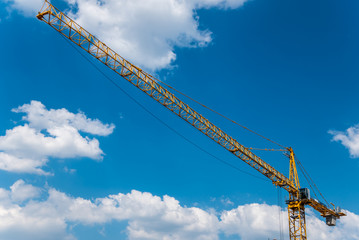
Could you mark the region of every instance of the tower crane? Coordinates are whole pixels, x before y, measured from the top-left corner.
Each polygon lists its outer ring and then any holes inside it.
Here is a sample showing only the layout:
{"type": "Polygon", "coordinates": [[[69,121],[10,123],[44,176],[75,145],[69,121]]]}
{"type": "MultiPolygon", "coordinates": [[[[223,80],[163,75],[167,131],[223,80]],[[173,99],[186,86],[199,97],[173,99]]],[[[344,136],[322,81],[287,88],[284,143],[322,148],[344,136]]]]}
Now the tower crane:
{"type": "Polygon", "coordinates": [[[298,176],[294,151],[291,147],[285,148],[289,161],[289,178],[277,170],[252,152],[250,148],[244,146],[178,98],[152,76],[123,58],[104,43],[87,31],[61,11],[56,8],[47,0],[45,0],[44,5],[36,17],[46,23],[88,53],[114,71],[123,78],[194,127],[237,157],[255,169],[267,178],[271,180],[274,185],[286,190],[289,194],[289,198],[286,202],[288,211],[289,227],[289,234],[290,240],[307,240],[305,213],[305,207],[308,205],[320,213],[326,220],[326,224],[330,226],[336,226],[336,220],[345,215],[339,207],[330,207],[311,197],[309,189],[301,187],[298,176]]]}

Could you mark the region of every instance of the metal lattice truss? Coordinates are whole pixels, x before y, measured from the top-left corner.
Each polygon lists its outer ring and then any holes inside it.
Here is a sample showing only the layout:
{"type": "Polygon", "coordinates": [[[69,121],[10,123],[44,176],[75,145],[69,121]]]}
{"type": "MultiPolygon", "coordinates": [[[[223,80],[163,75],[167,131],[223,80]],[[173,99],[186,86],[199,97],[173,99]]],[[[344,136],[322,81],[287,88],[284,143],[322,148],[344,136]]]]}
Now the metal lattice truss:
{"type": "Polygon", "coordinates": [[[204,134],[271,180],[273,184],[282,188],[288,191],[290,196],[290,200],[288,204],[288,208],[290,235],[290,240],[306,240],[305,219],[305,205],[310,205],[324,216],[333,216],[337,218],[346,214],[337,212],[318,202],[312,199],[299,200],[299,182],[297,172],[295,165],[293,150],[290,148],[286,149],[290,152],[290,177],[289,179],[252,152],[247,148],[240,144],[234,139],[179,99],[160,84],[156,79],[128,61],[115,52],[67,16],[45,0],[43,8],[37,17],[52,27],[57,31],[100,61],[155,100],[187,122],[204,134]]]}
{"type": "Polygon", "coordinates": [[[293,240],[307,240],[306,230],[305,217],[305,208],[303,204],[299,201],[295,201],[288,204],[288,208],[289,230],[290,239],[293,240]]]}
{"type": "Polygon", "coordinates": [[[274,184],[279,185],[291,193],[297,191],[288,178],[257,156],[247,148],[240,144],[233,138],[224,132],[189,106],[180,100],[166,89],[159,84],[154,78],[129,62],[111,49],[63,13],[46,1],[44,9],[38,16],[39,19],[45,22],[100,61],[137,87],[171,111],[186,121],[213,140],[251,166],[273,181],[274,184]]]}

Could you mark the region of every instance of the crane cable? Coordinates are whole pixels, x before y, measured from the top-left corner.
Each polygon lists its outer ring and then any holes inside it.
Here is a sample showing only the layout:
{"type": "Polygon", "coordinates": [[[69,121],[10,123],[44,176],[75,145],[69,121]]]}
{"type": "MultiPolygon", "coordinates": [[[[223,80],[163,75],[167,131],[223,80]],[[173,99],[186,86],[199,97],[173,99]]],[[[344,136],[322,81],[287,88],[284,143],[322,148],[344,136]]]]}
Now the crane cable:
{"type": "Polygon", "coordinates": [[[312,185],[311,181],[309,180],[309,176],[306,175],[308,174],[305,174],[303,167],[297,157],[295,158],[297,163],[298,163],[299,169],[302,173],[306,180],[310,188],[317,199],[318,199],[318,197],[315,191],[314,192],[314,187],[312,185]]]}
{"type": "MultiPolygon", "coordinates": [[[[154,114],[123,89],[114,81],[109,77],[98,67],[72,44],[71,42],[60,33],[58,34],[65,39],[68,44],[72,47],[87,61],[109,81],[129,98],[139,106],[162,124],[177,135],[203,152],[220,162],[240,172],[264,181],[269,181],[269,180],[258,176],[243,170],[228,162],[214,155],[203,148],[186,137],[170,126],[154,114]]],[[[157,80],[173,90],[177,92],[200,105],[209,110],[224,118],[241,127],[259,136],[264,139],[273,143],[285,149],[288,148],[270,139],[263,136],[248,128],[225,116],[199,102],[177,90],[165,83],[155,78],[157,80]]],[[[311,188],[313,189],[308,178],[309,178],[315,187],[326,202],[329,205],[327,201],[321,193],[318,188],[305,169],[301,162],[297,159],[301,170],[311,188]]],[[[284,227],[281,218],[281,205],[279,205],[280,236],[280,240],[284,239],[283,236],[283,229],[284,227]]],[[[251,148],[255,150],[285,151],[286,150],[266,149],[259,149],[251,148]]],[[[281,199],[281,193],[279,187],[278,194],[278,203],[281,199]]],[[[314,190],[313,193],[316,195],[314,190]]]]}
{"type": "MultiPolygon", "coordinates": [[[[126,92],[115,82],[102,71],[90,60],[84,55],[66,38],[62,34],[58,32],[61,37],[65,39],[68,44],[72,47],[93,66],[107,79],[138,105],[169,129],[199,149],[203,152],[213,157],[218,161],[239,171],[243,173],[262,180],[268,181],[268,179],[262,178],[250,173],[243,170],[225,161],[210,153],[195,143],[184,136],[164,122],[147,109],[140,103],[130,95],[126,92]]],[[[268,149],[248,148],[254,150],[277,151],[286,151],[288,148],[280,144],[242,125],[233,120],[214,110],[201,103],[185,94],[176,89],[160,80],[146,73],[146,74],[150,76],[154,79],[189,99],[220,116],[233,123],[257,135],[262,138],[279,146],[284,149],[268,149]]],[[[315,195],[316,194],[313,188],[310,183],[310,179],[313,184],[319,193],[329,206],[327,201],[324,197],[299,160],[297,159],[301,170],[312,190],[315,195]]]]}
{"type": "Polygon", "coordinates": [[[262,135],[254,131],[243,125],[242,125],[235,121],[216,111],[192,98],[178,90],[162,81],[156,78],[149,74],[146,75],[148,75],[152,78],[163,84],[167,87],[175,91],[180,94],[196,103],[210,111],[211,111],[216,114],[231,122],[256,135],[272,143],[277,145],[282,148],[286,149],[287,147],[284,146],[262,135]]]}
{"type": "Polygon", "coordinates": [[[296,161],[297,161],[300,168],[300,169],[305,177],[308,183],[311,187],[313,192],[314,192],[315,195],[318,199],[318,197],[315,192],[312,186],[311,186],[311,182],[313,184],[315,188],[323,199],[327,204],[329,207],[330,205],[326,199],[320,191],[316,184],[315,183],[306,170],[300,160],[296,157],[296,161]],[[309,177],[309,181],[308,179],[309,177]]]}
{"type": "MultiPolygon", "coordinates": [[[[180,94],[196,103],[205,108],[233,123],[252,133],[257,135],[262,138],[277,145],[282,148],[287,149],[284,146],[252,130],[244,126],[216,111],[210,108],[194,99],[185,94],[171,86],[162,81],[148,73],[145,72],[141,70],[144,74],[149,76],[151,78],[163,84],[164,85],[180,94]]],[[[43,8],[47,0],[45,0],[42,6],[41,10],[41,12],[43,8]]],[[[61,34],[60,35],[63,37],[61,34]]]]}
{"type": "Polygon", "coordinates": [[[283,240],[283,230],[284,228],[282,218],[282,192],[280,187],[277,187],[278,206],[279,222],[279,232],[280,230],[279,235],[280,233],[279,238],[281,240],[283,240]]]}
{"type": "Polygon", "coordinates": [[[60,33],[58,32],[60,36],[64,38],[68,44],[72,47],[87,61],[98,71],[108,80],[123,93],[139,106],[166,127],[173,132],[203,152],[212,157],[218,161],[238,171],[261,180],[268,182],[271,180],[264,178],[263,178],[243,170],[228,162],[214,155],[186,137],[170,126],[154,114],[138,101],[123,89],[114,81],[109,77],[95,64],[73,45],[72,42],[65,37],[60,33]]]}
{"type": "Polygon", "coordinates": [[[277,151],[284,152],[288,152],[288,149],[271,149],[263,148],[265,149],[257,148],[250,147],[247,149],[251,150],[255,150],[266,151],[277,151]]]}

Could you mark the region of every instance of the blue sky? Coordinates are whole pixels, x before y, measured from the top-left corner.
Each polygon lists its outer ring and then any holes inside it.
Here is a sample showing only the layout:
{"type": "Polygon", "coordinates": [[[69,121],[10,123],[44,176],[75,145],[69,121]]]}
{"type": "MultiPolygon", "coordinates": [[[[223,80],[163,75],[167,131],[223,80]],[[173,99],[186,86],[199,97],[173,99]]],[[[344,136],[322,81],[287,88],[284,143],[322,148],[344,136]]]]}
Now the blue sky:
{"type": "MultiPolygon", "coordinates": [[[[278,192],[275,187],[258,173],[112,72],[91,59],[106,75],[118,82],[119,86],[157,117],[208,152],[256,177],[228,167],[174,133],[115,87],[96,69],[51,28],[34,17],[40,1],[1,0],[0,5],[0,27],[2,54],[0,61],[0,181],[0,208],[6,218],[0,222],[0,239],[23,239],[24,235],[36,239],[47,239],[56,235],[60,239],[146,239],[256,239],[279,238],[278,192]],[[110,210],[103,208],[108,202],[112,203],[110,210]],[[20,164],[13,167],[14,157],[20,164]],[[250,224],[263,220],[263,225],[250,224]]],[[[69,14],[119,53],[188,95],[246,126],[286,146],[291,146],[325,197],[350,212],[335,228],[329,228],[308,208],[308,239],[359,239],[358,175],[359,163],[359,115],[357,107],[359,48],[358,1],[268,1],[262,0],[240,1],[199,0],[193,1],[117,1],[104,0],[101,6],[92,0],[76,0],[77,5],[70,5],[71,1],[53,0],[53,4],[69,14]]],[[[246,147],[277,147],[179,96],[246,147]]],[[[288,176],[288,159],[278,153],[259,153],[263,159],[288,176]]],[[[287,217],[284,204],[286,193],[282,191],[282,219],[287,240],[287,217]]],[[[301,185],[308,185],[300,175],[301,185]]]]}

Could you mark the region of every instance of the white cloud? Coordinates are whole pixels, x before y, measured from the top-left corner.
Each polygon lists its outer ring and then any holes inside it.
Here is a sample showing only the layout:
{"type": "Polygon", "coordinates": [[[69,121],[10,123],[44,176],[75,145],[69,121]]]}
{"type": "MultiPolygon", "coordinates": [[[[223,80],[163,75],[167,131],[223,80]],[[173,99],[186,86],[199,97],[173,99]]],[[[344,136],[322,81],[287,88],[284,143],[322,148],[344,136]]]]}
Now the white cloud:
{"type": "Polygon", "coordinates": [[[46,202],[42,202],[41,208],[36,208],[34,199],[39,196],[40,191],[41,190],[31,185],[25,184],[23,180],[19,180],[10,187],[10,190],[0,188],[0,239],[3,240],[7,239],[18,240],[28,239],[30,240],[34,239],[45,240],[49,239],[62,240],[74,240],[76,239],[66,232],[67,224],[60,218],[51,212],[47,211],[48,207],[46,202]],[[26,200],[30,200],[24,204],[20,203],[26,200]]]}
{"type": "Polygon", "coordinates": [[[347,216],[345,216],[337,220],[337,227],[330,227],[325,224],[325,222],[313,216],[313,214],[309,214],[306,220],[307,222],[307,229],[308,239],[327,240],[334,240],[338,239],[345,240],[359,240],[359,215],[353,213],[348,211],[346,211],[347,216]]]}
{"type": "Polygon", "coordinates": [[[161,198],[148,193],[144,193],[136,191],[126,194],[119,194],[93,200],[93,201],[81,198],[74,198],[56,190],[50,188],[48,191],[48,198],[42,201],[36,200],[30,201],[22,206],[12,201],[10,191],[4,189],[0,189],[0,239],[5,239],[4,235],[11,239],[20,239],[25,236],[27,240],[38,239],[53,239],[53,233],[59,234],[61,240],[65,236],[71,239],[71,234],[66,231],[71,225],[78,224],[88,225],[90,227],[94,224],[101,224],[113,221],[129,221],[127,232],[129,239],[199,239],[203,240],[210,239],[217,239],[218,225],[218,220],[216,216],[198,208],[189,208],[180,206],[179,202],[173,198],[168,196],[161,198]],[[18,233],[13,231],[17,229],[18,233]]]}
{"type": "MultiPolygon", "coordinates": [[[[221,215],[221,228],[226,235],[236,235],[240,236],[242,240],[253,239],[273,239],[279,237],[279,211],[280,211],[278,206],[271,206],[266,204],[262,204],[252,203],[254,204],[249,204],[238,207],[229,211],[224,211],[221,215]]],[[[286,220],[287,214],[281,211],[283,223],[284,224],[285,235],[288,236],[288,224],[286,220]]]]}
{"type": "Polygon", "coordinates": [[[121,55],[138,65],[153,70],[167,67],[177,58],[174,50],[174,46],[187,47],[195,47],[206,46],[211,40],[210,32],[206,30],[201,31],[198,27],[198,19],[194,13],[196,4],[191,1],[170,0],[166,1],[158,0],[105,0],[100,2],[95,0],[72,0],[68,2],[76,2],[76,7],[70,12],[70,16],[78,23],[97,36],[121,55]]]}
{"type": "Polygon", "coordinates": [[[75,169],[71,169],[66,166],[64,168],[64,172],[72,174],[76,173],[77,170],[75,169]]]}
{"type": "Polygon", "coordinates": [[[345,132],[337,131],[329,131],[329,133],[333,135],[333,139],[331,140],[341,142],[341,144],[348,148],[351,156],[355,158],[359,157],[359,125],[355,125],[355,126],[348,128],[345,132]]]}
{"type": "Polygon", "coordinates": [[[103,152],[99,147],[99,143],[97,139],[91,139],[82,137],[76,128],[69,126],[53,127],[46,130],[49,135],[49,137],[34,128],[32,128],[26,124],[23,126],[18,126],[10,130],[6,130],[6,135],[0,137],[0,150],[12,155],[23,158],[28,157],[37,159],[50,157],[65,158],[88,157],[94,159],[101,159],[103,152]]]}
{"type": "Polygon", "coordinates": [[[47,175],[50,173],[47,173],[40,168],[43,166],[45,166],[48,160],[46,159],[38,159],[22,158],[7,154],[3,152],[0,152],[0,169],[11,172],[21,173],[25,172],[28,173],[32,173],[40,175],[47,175]]]}
{"type": "MultiPolygon", "coordinates": [[[[173,64],[176,58],[175,47],[205,47],[212,41],[210,29],[199,29],[199,18],[195,11],[202,9],[216,8],[223,9],[234,9],[242,6],[248,0],[138,0],[63,0],[69,3],[70,9],[62,9],[67,13],[77,22],[124,57],[131,61],[135,64],[152,71],[169,67],[173,64]]],[[[39,3],[42,0],[3,0],[11,3],[11,8],[16,9],[28,15],[37,11],[40,9],[39,3]]]]}
{"type": "Polygon", "coordinates": [[[221,8],[228,9],[234,9],[243,6],[245,2],[249,1],[247,0],[193,0],[191,1],[197,5],[197,8],[201,8],[203,7],[210,8],[214,6],[221,8]]]}
{"type": "Polygon", "coordinates": [[[83,137],[79,131],[95,135],[106,136],[113,132],[114,125],[104,124],[97,119],[93,120],[86,117],[84,113],[80,113],[74,114],[65,109],[53,109],[47,110],[41,102],[31,100],[30,105],[29,103],[12,110],[17,113],[25,113],[23,120],[27,122],[26,124],[7,130],[5,135],[0,137],[0,169],[13,172],[20,172],[42,174],[48,174],[42,169],[47,163],[49,158],[76,158],[85,157],[97,160],[101,160],[104,152],[100,149],[98,140],[94,138],[83,137]]]}
{"type": "MultiPolygon", "coordinates": [[[[262,204],[253,203],[240,206],[232,210],[223,212],[220,217],[221,230],[227,235],[237,235],[243,240],[254,240],[279,238],[279,207],[262,204]]],[[[332,227],[327,226],[323,218],[317,218],[309,206],[306,210],[306,222],[308,239],[325,240],[334,240],[338,239],[345,240],[359,240],[359,215],[346,211],[347,215],[336,221],[338,226],[332,227]]],[[[284,237],[289,236],[288,229],[287,211],[281,211],[281,217],[284,237]]]]}
{"type": "Polygon", "coordinates": [[[220,201],[223,205],[228,206],[232,206],[235,204],[227,197],[222,196],[220,199],[220,201]]]}
{"type": "MultiPolygon", "coordinates": [[[[8,190],[0,188],[0,239],[75,239],[71,230],[73,226],[80,224],[89,227],[100,224],[103,232],[106,228],[106,223],[123,222],[128,222],[126,230],[129,240],[156,240],[160,239],[167,240],[214,240],[219,239],[220,232],[244,240],[255,240],[279,237],[278,207],[265,204],[246,204],[228,211],[223,211],[218,218],[213,211],[205,210],[195,207],[183,207],[175,198],[168,196],[159,197],[145,192],[133,191],[127,194],[118,194],[90,200],[78,197],[73,197],[52,188],[44,189],[38,189],[19,180],[8,190]],[[23,192],[18,199],[29,200],[22,204],[14,200],[17,191],[23,192]],[[47,193],[46,199],[38,200],[40,190],[47,193]]],[[[311,210],[307,211],[307,222],[308,238],[320,240],[359,240],[359,215],[347,211],[347,216],[339,220],[337,227],[329,227],[315,216],[311,210]]],[[[282,211],[285,235],[288,236],[286,212],[282,211]]]]}
{"type": "Polygon", "coordinates": [[[106,136],[112,133],[114,128],[114,124],[103,124],[100,120],[87,118],[85,114],[81,112],[76,114],[70,112],[66,109],[53,109],[47,110],[45,106],[41,102],[33,101],[29,104],[25,104],[19,107],[12,110],[17,113],[26,113],[22,120],[28,121],[31,127],[38,130],[49,129],[56,127],[63,127],[70,126],[80,131],[96,135],[102,136],[106,136]]]}
{"type": "Polygon", "coordinates": [[[44,2],[44,0],[1,0],[4,2],[9,4],[10,8],[11,9],[15,9],[17,10],[26,16],[33,17],[35,17],[36,14],[40,9],[44,2]]]}
{"type": "Polygon", "coordinates": [[[11,197],[12,201],[17,202],[21,202],[25,201],[29,199],[33,199],[39,197],[40,193],[41,193],[40,189],[29,184],[27,184],[22,180],[18,180],[10,187],[11,191],[11,197]]]}

